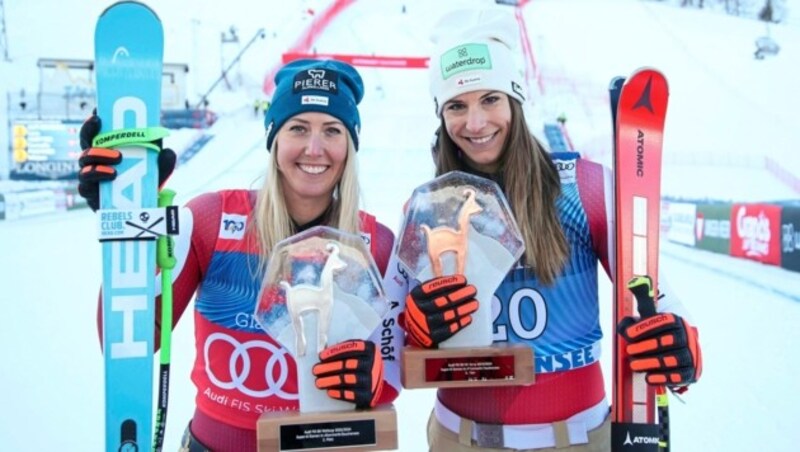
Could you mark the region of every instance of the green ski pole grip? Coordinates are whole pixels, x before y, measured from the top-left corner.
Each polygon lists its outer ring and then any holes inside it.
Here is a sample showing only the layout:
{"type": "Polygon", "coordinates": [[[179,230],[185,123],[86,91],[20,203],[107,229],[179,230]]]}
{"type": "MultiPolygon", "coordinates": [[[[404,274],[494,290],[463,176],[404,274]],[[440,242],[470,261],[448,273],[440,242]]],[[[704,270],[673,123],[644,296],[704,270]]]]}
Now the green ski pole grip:
{"type": "MultiPolygon", "coordinates": [[[[157,238],[157,264],[161,270],[162,301],[161,306],[162,310],[161,343],[161,364],[170,363],[172,317],[172,270],[176,264],[176,260],[173,250],[173,239],[169,236],[165,235],[157,238]]],[[[167,189],[159,191],[158,206],[166,208],[171,205],[176,194],[173,190],[167,189]]]]}

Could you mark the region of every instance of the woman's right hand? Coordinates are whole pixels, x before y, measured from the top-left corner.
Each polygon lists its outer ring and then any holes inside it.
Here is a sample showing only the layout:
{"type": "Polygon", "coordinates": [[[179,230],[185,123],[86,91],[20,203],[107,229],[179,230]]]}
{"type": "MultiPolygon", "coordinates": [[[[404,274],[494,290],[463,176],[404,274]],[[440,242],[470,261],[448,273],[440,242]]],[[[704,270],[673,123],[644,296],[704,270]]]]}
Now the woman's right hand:
{"type": "Polygon", "coordinates": [[[415,344],[425,348],[437,348],[439,344],[470,324],[472,320],[471,314],[478,310],[478,302],[475,298],[477,291],[474,285],[468,284],[464,275],[457,274],[448,276],[439,277],[423,282],[409,293],[406,299],[405,324],[410,337],[415,344]]]}
{"type": "Polygon", "coordinates": [[[117,173],[113,166],[121,163],[122,155],[117,149],[95,148],[91,146],[94,137],[99,133],[101,125],[100,118],[94,113],[82,124],[79,135],[82,152],[78,162],[80,169],[78,176],[78,192],[84,198],[91,209],[95,212],[99,207],[99,182],[108,181],[115,179],[117,173]]]}
{"type": "MultiPolygon", "coordinates": [[[[101,181],[110,181],[116,178],[117,173],[114,167],[122,161],[122,153],[115,149],[92,147],[93,139],[99,134],[101,126],[101,120],[94,111],[90,117],[82,124],[79,135],[79,139],[82,152],[78,162],[80,169],[78,175],[78,193],[84,198],[91,209],[95,212],[99,207],[99,185],[101,181]]],[[[162,140],[158,139],[153,143],[160,149],[158,157],[159,179],[159,187],[161,187],[174,170],[177,158],[176,154],[169,148],[162,149],[162,140]]]]}

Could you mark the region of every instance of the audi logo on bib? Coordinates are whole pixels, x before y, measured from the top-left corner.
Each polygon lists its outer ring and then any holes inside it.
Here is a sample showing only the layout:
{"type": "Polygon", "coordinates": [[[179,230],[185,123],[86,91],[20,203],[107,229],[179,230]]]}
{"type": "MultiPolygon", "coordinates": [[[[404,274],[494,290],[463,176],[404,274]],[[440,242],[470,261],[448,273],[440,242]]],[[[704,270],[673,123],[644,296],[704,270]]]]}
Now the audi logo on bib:
{"type": "Polygon", "coordinates": [[[235,390],[250,397],[259,399],[274,396],[287,400],[298,400],[297,392],[288,392],[283,389],[288,379],[294,382],[295,378],[289,375],[295,366],[285,349],[275,344],[259,339],[241,341],[226,333],[216,332],[208,336],[204,345],[203,354],[206,374],[210,382],[217,387],[224,390],[235,390]]]}

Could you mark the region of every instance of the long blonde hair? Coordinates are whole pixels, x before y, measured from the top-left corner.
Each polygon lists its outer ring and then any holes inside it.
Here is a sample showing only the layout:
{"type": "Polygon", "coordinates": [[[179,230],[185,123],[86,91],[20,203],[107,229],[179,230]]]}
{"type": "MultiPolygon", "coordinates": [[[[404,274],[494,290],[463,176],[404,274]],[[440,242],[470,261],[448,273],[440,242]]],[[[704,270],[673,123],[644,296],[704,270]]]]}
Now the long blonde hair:
{"type": "MultiPolygon", "coordinates": [[[[500,159],[499,174],[502,178],[504,191],[521,232],[525,247],[524,264],[532,269],[540,281],[546,285],[551,285],[564,268],[569,254],[569,246],[560,222],[556,202],[561,190],[559,174],[544,148],[531,133],[525,121],[521,103],[506,95],[511,107],[511,122],[507,139],[500,159]]],[[[448,135],[443,116],[434,158],[437,176],[456,170],[471,172],[461,156],[461,151],[448,135]]]]}
{"type": "MultiPolygon", "coordinates": [[[[254,213],[253,223],[258,241],[259,249],[259,270],[264,273],[271,251],[278,242],[297,233],[295,224],[290,216],[280,180],[283,176],[279,170],[277,161],[278,147],[278,140],[274,140],[270,152],[272,157],[264,184],[258,193],[254,213]]],[[[328,211],[327,225],[352,234],[358,234],[360,226],[359,210],[360,194],[356,153],[352,138],[348,133],[347,155],[342,175],[332,194],[332,204],[328,211]]]]}

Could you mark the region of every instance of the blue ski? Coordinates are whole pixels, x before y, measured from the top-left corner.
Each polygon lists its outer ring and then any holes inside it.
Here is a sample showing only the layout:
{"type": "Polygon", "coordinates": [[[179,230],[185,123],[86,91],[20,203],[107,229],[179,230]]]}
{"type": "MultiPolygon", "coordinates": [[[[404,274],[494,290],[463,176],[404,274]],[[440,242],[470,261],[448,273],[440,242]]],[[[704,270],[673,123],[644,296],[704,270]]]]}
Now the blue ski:
{"type": "Polygon", "coordinates": [[[617,111],[619,100],[625,80],[625,78],[621,76],[615,76],[611,81],[609,85],[609,99],[612,121],[612,127],[614,135],[614,143],[616,143],[616,133],[617,111]]]}
{"type": "MultiPolygon", "coordinates": [[[[156,268],[156,242],[154,237],[145,234],[136,240],[102,242],[103,276],[103,334],[105,369],[105,434],[107,451],[147,450],[152,442],[153,408],[154,331],[156,268]]],[[[112,4],[98,18],[95,33],[95,68],[97,92],[97,113],[102,121],[102,133],[125,129],[141,129],[159,125],[163,50],[163,30],[160,20],[152,10],[143,4],[131,0],[112,4]]],[[[158,184],[157,152],[144,146],[120,147],[124,160],[116,167],[118,175],[114,181],[101,183],[99,218],[111,225],[124,222],[118,211],[156,208],[158,184]]],[[[136,220],[146,227],[152,225],[144,212],[136,220]]]]}

